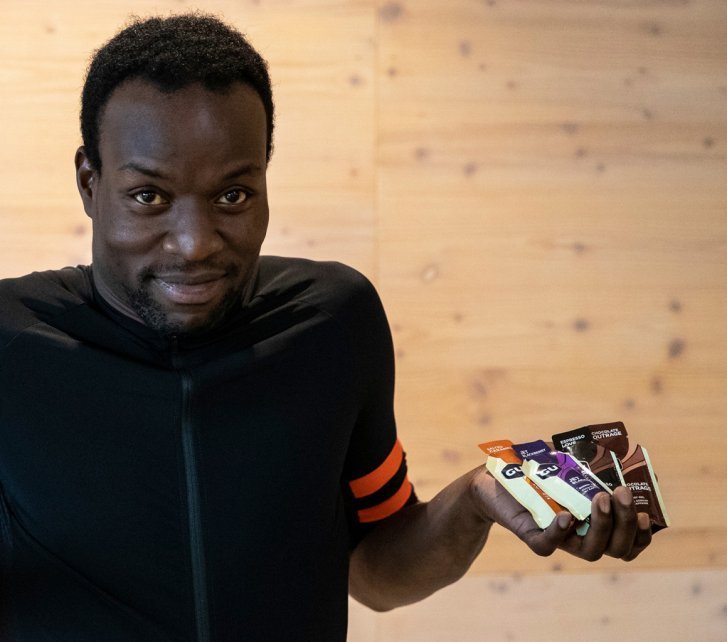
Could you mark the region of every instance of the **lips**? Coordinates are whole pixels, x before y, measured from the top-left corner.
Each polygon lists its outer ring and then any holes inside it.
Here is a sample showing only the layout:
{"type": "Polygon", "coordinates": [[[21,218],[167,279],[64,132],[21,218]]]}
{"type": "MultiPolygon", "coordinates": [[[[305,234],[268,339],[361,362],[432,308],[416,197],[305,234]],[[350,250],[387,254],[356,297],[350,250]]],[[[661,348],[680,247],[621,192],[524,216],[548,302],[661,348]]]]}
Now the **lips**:
{"type": "Polygon", "coordinates": [[[202,273],[158,275],[154,277],[153,281],[157,286],[162,295],[171,302],[178,305],[203,305],[215,300],[224,292],[226,272],[205,272],[202,273]]]}

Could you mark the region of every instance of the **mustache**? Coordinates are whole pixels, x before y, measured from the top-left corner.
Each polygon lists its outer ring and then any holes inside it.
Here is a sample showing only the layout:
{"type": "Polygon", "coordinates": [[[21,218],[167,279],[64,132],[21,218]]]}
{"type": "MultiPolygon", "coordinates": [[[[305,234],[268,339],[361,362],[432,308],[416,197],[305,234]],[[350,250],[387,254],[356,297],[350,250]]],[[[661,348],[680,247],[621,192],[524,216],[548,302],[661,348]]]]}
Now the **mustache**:
{"type": "Polygon", "coordinates": [[[239,274],[240,268],[234,264],[217,261],[206,261],[190,262],[160,263],[150,265],[145,267],[139,272],[138,277],[139,282],[149,281],[159,275],[170,274],[191,274],[205,272],[224,272],[228,275],[233,276],[239,274]]]}

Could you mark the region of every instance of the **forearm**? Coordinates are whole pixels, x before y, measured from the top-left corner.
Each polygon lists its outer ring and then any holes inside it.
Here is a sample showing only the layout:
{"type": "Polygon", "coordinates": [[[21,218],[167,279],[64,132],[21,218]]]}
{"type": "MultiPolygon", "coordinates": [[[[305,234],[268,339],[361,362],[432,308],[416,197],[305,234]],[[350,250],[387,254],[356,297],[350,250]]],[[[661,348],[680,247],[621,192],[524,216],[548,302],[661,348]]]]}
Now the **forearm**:
{"type": "Polygon", "coordinates": [[[481,467],[461,477],[441,491],[433,500],[406,508],[381,524],[362,541],[352,554],[349,589],[353,597],[376,610],[387,610],[417,601],[460,578],[467,570],[486,542],[490,527],[496,522],[515,534],[536,554],[546,557],[559,548],[579,558],[594,562],[604,554],[628,561],[635,559],[651,542],[649,515],[637,512],[630,490],[624,486],[617,487],[611,496],[604,491],[592,499],[590,525],[585,537],[576,534],[573,516],[566,511],[561,511],[546,529],[539,528],[528,511],[481,467]]]}
{"type": "Polygon", "coordinates": [[[471,481],[477,470],[460,477],[449,485],[430,501],[408,507],[372,531],[357,547],[352,554],[349,586],[351,595],[359,601],[376,610],[387,610],[417,601],[460,578],[468,569],[485,544],[492,521],[482,514],[472,496],[471,481]]]}

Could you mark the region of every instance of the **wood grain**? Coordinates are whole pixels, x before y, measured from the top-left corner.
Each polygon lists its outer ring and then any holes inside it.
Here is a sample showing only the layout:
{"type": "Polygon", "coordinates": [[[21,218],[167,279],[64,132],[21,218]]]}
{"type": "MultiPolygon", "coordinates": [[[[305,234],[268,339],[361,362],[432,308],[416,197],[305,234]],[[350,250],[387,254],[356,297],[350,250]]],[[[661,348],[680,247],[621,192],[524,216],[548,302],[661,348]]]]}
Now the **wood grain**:
{"type": "Polygon", "coordinates": [[[513,642],[530,640],[575,642],[586,638],[595,642],[616,640],[657,639],[672,642],[695,639],[705,642],[716,642],[727,638],[727,571],[661,571],[621,574],[616,572],[581,575],[554,574],[470,576],[419,604],[386,614],[372,614],[351,600],[351,623],[350,642],[439,642],[443,640],[462,642],[513,642]]]}
{"type": "MultiPolygon", "coordinates": [[[[727,447],[727,203],[727,5],[720,0],[215,0],[204,5],[244,30],[270,61],[278,111],[276,147],[269,173],[271,224],[264,252],[344,261],[375,280],[388,311],[397,353],[397,417],[417,491],[426,500],[450,480],[483,462],[477,443],[494,438],[529,440],[588,423],[621,419],[651,454],[674,523],[630,566],[605,559],[593,566],[560,555],[538,559],[499,527],[467,579],[423,604],[380,617],[352,609],[351,640],[466,640],[564,637],[562,623],[592,639],[629,638],[646,618],[661,639],[724,639],[727,554],[727,478],[719,456],[727,447]]],[[[75,188],[72,157],[80,141],[77,119],[78,97],[88,56],[133,14],[168,13],[194,7],[188,1],[4,1],[0,5],[0,169],[0,277],[90,261],[90,229],[75,188]]]]}
{"type": "MultiPolygon", "coordinates": [[[[633,437],[650,449],[675,524],[658,536],[652,551],[629,568],[711,567],[725,562],[724,516],[709,507],[727,505],[724,476],[709,455],[726,447],[724,433],[727,348],[723,319],[727,309],[727,188],[724,179],[727,101],[722,65],[727,55],[727,10],[717,2],[449,2],[380,2],[379,109],[379,285],[391,318],[398,359],[397,413],[418,493],[428,499],[450,478],[482,461],[475,443],[498,438],[530,440],[589,423],[624,419],[633,437]],[[686,446],[698,450],[685,461],[686,446]]],[[[587,568],[568,558],[535,561],[507,533],[497,532],[475,568],[481,572],[587,568]]]]}

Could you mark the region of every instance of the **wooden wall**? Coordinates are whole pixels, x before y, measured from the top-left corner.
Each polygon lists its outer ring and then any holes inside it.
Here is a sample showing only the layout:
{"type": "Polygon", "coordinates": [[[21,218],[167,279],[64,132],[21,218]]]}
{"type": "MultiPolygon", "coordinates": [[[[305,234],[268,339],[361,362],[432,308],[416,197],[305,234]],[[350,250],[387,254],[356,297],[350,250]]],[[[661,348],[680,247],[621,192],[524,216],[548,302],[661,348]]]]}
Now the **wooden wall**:
{"type": "MultiPolygon", "coordinates": [[[[397,417],[419,495],[428,499],[445,483],[482,461],[477,442],[496,438],[531,439],[588,423],[621,419],[653,456],[673,523],[640,559],[629,565],[607,559],[590,566],[560,554],[540,559],[500,528],[466,579],[421,604],[380,616],[353,604],[350,640],[361,642],[415,640],[635,639],[634,628],[649,620],[663,639],[727,639],[727,472],[722,464],[727,438],[727,3],[719,0],[209,0],[203,8],[220,13],[243,30],[270,61],[279,111],[275,154],[270,169],[271,227],[264,251],[351,263],[375,280],[387,308],[397,348],[397,417]]],[[[169,13],[195,7],[190,1],[0,1],[0,170],[0,276],[89,261],[90,234],[75,188],[72,158],[80,139],[77,123],[78,97],[88,56],[132,14],[169,13]]]]}

